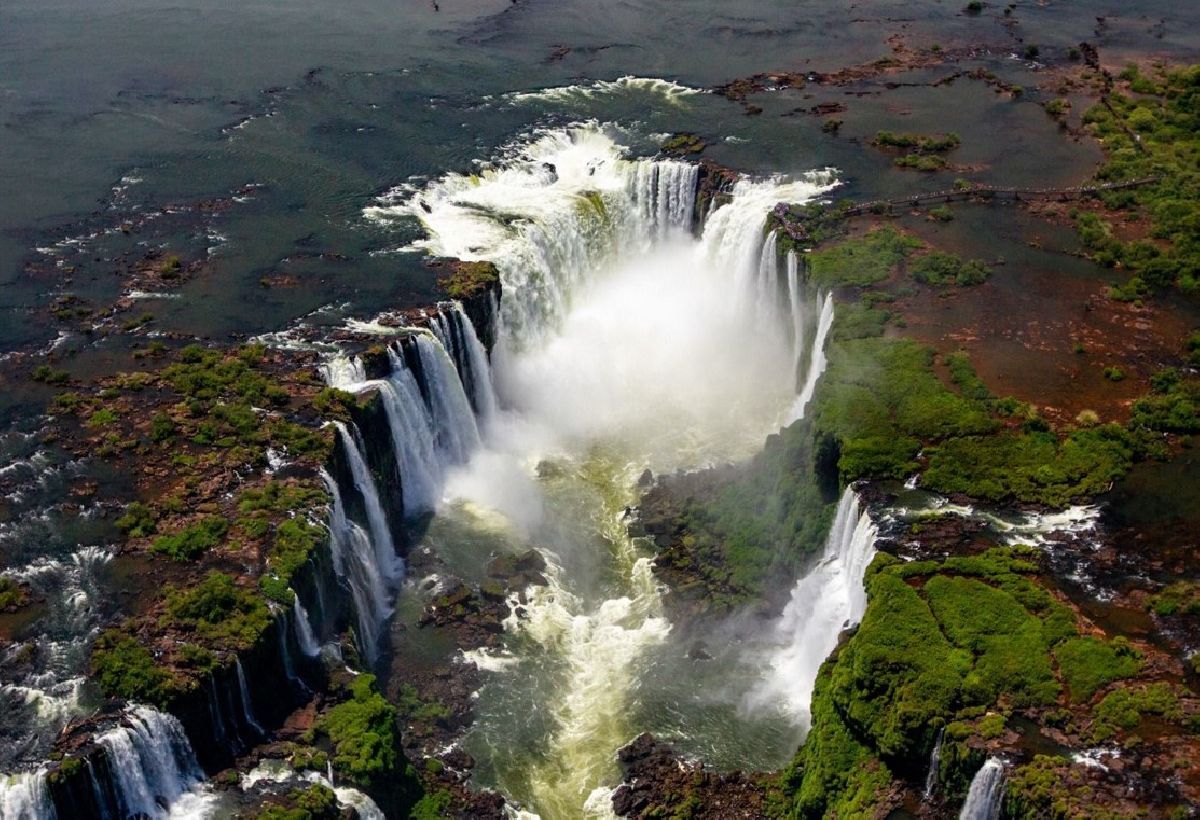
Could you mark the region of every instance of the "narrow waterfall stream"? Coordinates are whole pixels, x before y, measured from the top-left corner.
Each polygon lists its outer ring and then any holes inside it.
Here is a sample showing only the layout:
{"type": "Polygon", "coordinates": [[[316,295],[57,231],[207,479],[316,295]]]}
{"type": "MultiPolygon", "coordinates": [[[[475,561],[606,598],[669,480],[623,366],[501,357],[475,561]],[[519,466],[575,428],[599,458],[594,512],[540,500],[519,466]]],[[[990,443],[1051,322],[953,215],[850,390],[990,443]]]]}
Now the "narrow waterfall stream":
{"type": "MultiPolygon", "coordinates": [[[[630,160],[607,129],[591,125],[540,133],[476,175],[451,174],[368,211],[379,221],[419,219],[427,235],[416,246],[437,255],[494,262],[504,285],[489,378],[475,332],[456,309],[433,318],[433,333],[417,332],[391,345],[391,374],[380,385],[402,473],[406,511],[437,510],[423,537],[456,572],[470,578],[489,557],[472,544],[516,552],[536,547],[547,561],[547,583],[512,601],[503,652],[471,656],[488,674],[465,745],[477,761],[476,783],[495,787],[546,820],[611,814],[608,796],[619,779],[614,752],[637,733],[647,659],[668,649],[670,633],[646,545],[628,536],[624,513],[636,500],[640,473],[691,469],[748,457],[780,423],[800,414],[824,367],[821,348],[832,321],[832,299],[807,292],[797,276],[795,257],[781,258],[775,237],[762,231],[768,212],[779,201],[805,202],[833,185],[827,173],[794,180],[741,180],[695,236],[696,165],[670,160],[630,160]],[[421,358],[419,375],[407,363],[414,346],[421,358]]],[[[363,389],[361,368],[343,361],[326,371],[347,389],[363,389]]],[[[680,701],[680,731],[686,731],[688,705],[680,701]]],[[[853,532],[860,521],[855,505],[848,527],[853,532]]]]}

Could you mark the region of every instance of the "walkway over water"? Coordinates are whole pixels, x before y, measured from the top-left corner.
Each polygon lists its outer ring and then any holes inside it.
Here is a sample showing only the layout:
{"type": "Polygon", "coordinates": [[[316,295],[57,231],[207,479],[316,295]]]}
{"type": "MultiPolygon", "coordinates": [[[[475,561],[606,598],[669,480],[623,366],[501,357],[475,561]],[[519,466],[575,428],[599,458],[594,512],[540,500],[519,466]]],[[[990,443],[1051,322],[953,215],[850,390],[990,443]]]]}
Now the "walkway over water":
{"type": "Polygon", "coordinates": [[[988,199],[1067,201],[1096,195],[1103,192],[1135,188],[1158,181],[1159,177],[1151,176],[1123,182],[1063,188],[1023,188],[980,185],[923,193],[892,199],[872,200],[853,204],[844,210],[844,215],[853,216],[898,206],[957,201],[964,201],[977,198],[988,199]]]}

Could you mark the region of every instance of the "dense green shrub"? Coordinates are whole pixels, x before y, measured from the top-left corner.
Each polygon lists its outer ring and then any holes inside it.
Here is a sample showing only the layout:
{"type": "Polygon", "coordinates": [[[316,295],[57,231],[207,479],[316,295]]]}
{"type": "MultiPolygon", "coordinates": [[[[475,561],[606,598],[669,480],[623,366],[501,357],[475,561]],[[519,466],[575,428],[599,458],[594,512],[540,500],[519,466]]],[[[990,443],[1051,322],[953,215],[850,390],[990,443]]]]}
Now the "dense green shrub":
{"type": "Polygon", "coordinates": [[[171,624],[181,628],[193,630],[201,637],[231,647],[248,647],[254,643],[271,622],[270,612],[265,603],[254,593],[236,585],[233,578],[220,572],[211,572],[197,585],[188,589],[175,589],[166,594],[166,610],[171,624]]]}
{"type": "Polygon", "coordinates": [[[132,538],[144,537],[153,534],[157,527],[157,518],[152,508],[140,502],[132,502],[127,506],[123,515],[118,518],[115,523],[118,528],[132,538]]]}
{"type": "Polygon", "coordinates": [[[1066,641],[1055,649],[1054,655],[1073,702],[1083,702],[1089,700],[1100,688],[1115,680],[1135,675],[1142,667],[1136,655],[1128,646],[1118,643],[1107,643],[1093,637],[1080,637],[1066,641]]]}
{"type": "Polygon", "coordinates": [[[858,285],[865,286],[888,278],[892,270],[906,258],[912,250],[921,246],[920,242],[890,227],[884,227],[872,231],[862,237],[845,241],[816,250],[807,255],[808,277],[811,282],[821,287],[858,285]]]}
{"type": "Polygon", "coordinates": [[[333,763],[339,772],[361,786],[369,788],[385,779],[395,770],[400,759],[397,750],[399,738],[397,730],[395,709],[375,688],[375,676],[368,674],[355,676],[349,687],[350,698],[332,708],[321,718],[316,727],[317,733],[328,738],[333,747],[333,763]]]}
{"type": "Polygon", "coordinates": [[[918,282],[935,286],[948,285],[970,286],[984,283],[992,271],[980,260],[972,260],[966,261],[954,255],[940,252],[933,252],[914,259],[909,266],[909,273],[918,282]]]}
{"type": "Polygon", "coordinates": [[[220,516],[207,516],[174,533],[161,535],[155,539],[151,547],[153,552],[163,554],[180,561],[193,560],[222,541],[229,528],[229,522],[220,516]]]}
{"type": "Polygon", "coordinates": [[[105,695],[151,703],[160,706],[167,702],[174,691],[172,675],[158,665],[148,649],[135,638],[115,631],[102,633],[95,643],[91,657],[91,671],[105,695]]]}

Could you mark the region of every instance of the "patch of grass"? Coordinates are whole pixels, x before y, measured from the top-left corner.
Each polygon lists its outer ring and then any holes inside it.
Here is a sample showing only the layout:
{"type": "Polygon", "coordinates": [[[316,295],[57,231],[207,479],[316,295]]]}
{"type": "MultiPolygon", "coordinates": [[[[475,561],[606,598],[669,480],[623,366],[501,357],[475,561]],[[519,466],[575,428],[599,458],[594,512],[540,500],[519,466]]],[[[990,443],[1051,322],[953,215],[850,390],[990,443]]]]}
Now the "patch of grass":
{"type": "Polygon", "coordinates": [[[1054,650],[1054,654],[1061,674],[1068,687],[1073,702],[1086,702],[1101,688],[1115,680],[1135,675],[1142,668],[1137,655],[1128,645],[1120,641],[1108,643],[1093,637],[1078,637],[1064,642],[1054,650]]]}
{"type": "Polygon", "coordinates": [[[90,662],[91,672],[105,694],[109,696],[163,705],[177,692],[173,677],[157,663],[147,648],[136,638],[114,631],[109,631],[102,634],[95,643],[90,662]]]}
{"type": "Polygon", "coordinates": [[[1162,616],[1184,615],[1191,616],[1200,615],[1200,584],[1188,581],[1178,581],[1169,585],[1157,594],[1151,597],[1148,607],[1156,614],[1162,616]]]}
{"type": "Polygon", "coordinates": [[[1159,244],[1142,241],[1124,243],[1114,238],[1104,219],[1093,213],[1077,215],[1077,227],[1083,245],[1101,264],[1120,264],[1134,275],[1112,294],[1117,298],[1133,300],[1161,288],[1174,287],[1189,293],[1200,286],[1200,232],[1195,228],[1200,217],[1200,154],[1193,148],[1200,125],[1200,65],[1178,70],[1159,70],[1152,79],[1135,72],[1123,74],[1139,97],[1113,93],[1083,114],[1086,127],[1105,145],[1107,156],[1096,177],[1101,182],[1119,182],[1151,176],[1159,177],[1158,181],[1139,188],[1108,192],[1101,197],[1107,207],[1123,210],[1136,209],[1150,218],[1152,236],[1159,244]]]}
{"type": "Polygon", "coordinates": [[[950,285],[969,286],[983,283],[990,276],[991,270],[980,260],[964,260],[954,255],[938,252],[933,252],[914,259],[908,266],[909,273],[916,282],[936,286],[950,285]]]}
{"type": "Polygon", "coordinates": [[[1170,720],[1180,720],[1183,716],[1178,697],[1170,685],[1165,683],[1156,683],[1140,687],[1125,687],[1114,690],[1104,697],[1094,710],[1095,720],[1092,727],[1093,741],[1098,742],[1105,741],[1117,734],[1118,730],[1133,731],[1139,726],[1144,715],[1157,715],[1170,720]]]}
{"type": "Polygon", "coordinates": [[[941,170],[947,167],[948,163],[943,157],[933,154],[910,153],[896,158],[893,162],[897,167],[916,170],[923,172],[933,172],[941,170]]]}
{"type": "Polygon", "coordinates": [[[1200,379],[1173,379],[1159,377],[1154,392],[1137,400],[1133,406],[1130,426],[1158,432],[1183,433],[1200,432],[1200,379]]]}
{"type": "Polygon", "coordinates": [[[229,522],[220,516],[207,516],[185,527],[177,532],[158,536],[151,545],[151,550],[156,553],[165,555],[177,561],[187,561],[196,559],[205,552],[221,543],[229,528],[229,522]]]}
{"type": "Polygon", "coordinates": [[[397,750],[399,739],[396,722],[396,709],[375,689],[375,676],[368,674],[359,674],[349,684],[349,699],[331,708],[319,721],[315,727],[317,734],[328,738],[333,747],[332,761],[337,770],[356,784],[368,789],[381,782],[394,772],[401,758],[397,750]]]}
{"type": "Polygon", "coordinates": [[[961,138],[955,133],[925,135],[913,133],[899,133],[882,130],[877,132],[872,144],[878,146],[911,149],[918,153],[943,153],[958,147],[961,143],[961,138]]]}
{"type": "Polygon", "coordinates": [[[466,299],[478,293],[499,281],[499,272],[493,263],[486,261],[464,261],[456,264],[452,273],[445,277],[439,279],[439,285],[448,296],[453,299],[466,299]]]}
{"type": "Polygon", "coordinates": [[[0,612],[6,611],[25,605],[29,596],[16,580],[7,576],[0,576],[0,612]]]}
{"type": "Polygon", "coordinates": [[[894,268],[907,258],[914,249],[921,247],[921,242],[890,227],[883,227],[872,231],[861,238],[851,239],[814,251],[806,256],[809,281],[821,287],[848,286],[865,286],[887,279],[894,268]]]}
{"type": "Polygon", "coordinates": [[[117,519],[115,523],[118,528],[132,538],[144,537],[153,534],[157,528],[157,517],[153,509],[147,505],[140,502],[132,502],[126,508],[124,514],[117,519]]]}
{"type": "Polygon", "coordinates": [[[170,590],[165,597],[166,625],[194,632],[198,637],[226,648],[247,648],[255,643],[271,621],[271,614],[265,603],[251,591],[237,586],[233,578],[220,572],[210,572],[203,581],[191,588],[170,590]]]}
{"type": "Polygon", "coordinates": [[[61,385],[66,383],[70,380],[70,376],[67,371],[54,368],[47,364],[43,364],[36,367],[31,374],[31,378],[35,381],[51,385],[61,385]]]}
{"type": "Polygon", "coordinates": [[[978,498],[998,501],[1019,500],[1062,506],[1075,499],[1105,492],[1112,482],[1126,473],[1131,466],[1135,450],[1133,439],[1124,428],[1110,424],[1071,432],[1064,441],[1049,432],[1008,433],[994,436],[969,436],[948,439],[931,449],[928,468],[923,477],[923,485],[942,493],[962,493],[978,498]]]}

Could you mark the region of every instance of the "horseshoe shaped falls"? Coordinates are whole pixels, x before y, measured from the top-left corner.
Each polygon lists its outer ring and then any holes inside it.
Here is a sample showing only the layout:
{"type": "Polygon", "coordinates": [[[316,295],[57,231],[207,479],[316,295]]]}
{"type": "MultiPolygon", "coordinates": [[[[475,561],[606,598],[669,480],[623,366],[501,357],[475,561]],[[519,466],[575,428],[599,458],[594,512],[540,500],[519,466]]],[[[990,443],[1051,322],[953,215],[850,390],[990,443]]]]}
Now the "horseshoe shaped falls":
{"type": "Polygon", "coordinates": [[[865,1],[849,20],[843,3],[478,0],[395,5],[250,2],[197,13],[162,3],[13,2],[0,9],[3,150],[0,157],[0,522],[0,820],[443,818],[582,819],[1187,817],[1200,811],[1200,461],[1200,303],[1196,299],[1197,10],[1159,0],[1068,5],[865,1]]]}

